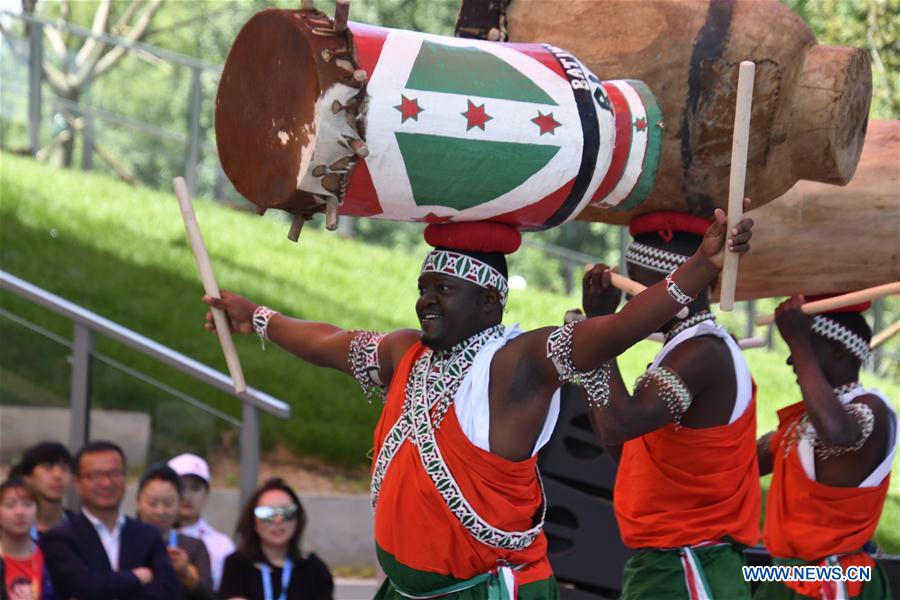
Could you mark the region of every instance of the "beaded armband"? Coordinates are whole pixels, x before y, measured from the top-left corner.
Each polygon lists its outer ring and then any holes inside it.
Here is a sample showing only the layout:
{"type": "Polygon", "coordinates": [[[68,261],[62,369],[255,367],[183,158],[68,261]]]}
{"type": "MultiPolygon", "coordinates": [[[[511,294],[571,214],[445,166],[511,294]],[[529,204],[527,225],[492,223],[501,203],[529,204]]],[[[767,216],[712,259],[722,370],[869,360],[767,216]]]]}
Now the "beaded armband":
{"type": "Polygon", "coordinates": [[[380,333],[371,331],[357,331],[350,342],[348,358],[353,376],[359,383],[365,395],[370,402],[376,397],[383,398],[384,387],[380,377],[380,367],[378,357],[378,346],[385,335],[380,333]]]}
{"type": "Polygon", "coordinates": [[[664,400],[676,426],[680,426],[681,418],[689,408],[692,402],[691,393],[680,377],[668,367],[662,366],[648,370],[636,380],[634,388],[635,395],[652,381],[655,381],[659,390],[660,397],[664,400]]]}
{"type": "Polygon", "coordinates": [[[863,446],[870,436],[874,428],[874,414],[871,408],[867,404],[851,403],[844,406],[846,412],[852,416],[857,422],[860,428],[860,434],[858,438],[852,445],[846,446],[830,446],[823,443],[817,436],[812,439],[812,442],[816,457],[823,460],[858,450],[863,446]]]}
{"type": "Polygon", "coordinates": [[[589,371],[577,371],[572,361],[572,343],[574,327],[581,321],[576,321],[560,327],[551,333],[547,341],[547,357],[552,361],[556,368],[561,382],[571,383],[582,386],[587,394],[587,402],[589,407],[604,407],[610,402],[610,388],[609,384],[610,370],[609,365],[604,365],[599,368],[589,371]]]}

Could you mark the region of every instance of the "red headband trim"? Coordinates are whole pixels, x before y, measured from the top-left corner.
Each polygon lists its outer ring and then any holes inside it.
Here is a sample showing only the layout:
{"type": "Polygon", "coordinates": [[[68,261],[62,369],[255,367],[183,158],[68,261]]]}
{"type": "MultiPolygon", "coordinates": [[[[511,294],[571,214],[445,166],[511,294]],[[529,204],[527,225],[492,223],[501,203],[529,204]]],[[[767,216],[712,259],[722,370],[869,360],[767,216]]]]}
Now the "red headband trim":
{"type": "Polygon", "coordinates": [[[661,211],[646,214],[636,217],[629,223],[629,231],[632,236],[648,233],[656,233],[666,242],[670,242],[677,231],[702,236],[714,221],[698,216],[669,211],[661,211]]]}
{"type": "MultiPolygon", "coordinates": [[[[860,303],[839,308],[833,309],[821,314],[854,313],[861,313],[871,308],[871,302],[867,301],[867,302],[860,303]]],[[[810,302],[827,299],[842,295],[843,294],[828,294],[805,296],[806,303],[810,302]]]]}

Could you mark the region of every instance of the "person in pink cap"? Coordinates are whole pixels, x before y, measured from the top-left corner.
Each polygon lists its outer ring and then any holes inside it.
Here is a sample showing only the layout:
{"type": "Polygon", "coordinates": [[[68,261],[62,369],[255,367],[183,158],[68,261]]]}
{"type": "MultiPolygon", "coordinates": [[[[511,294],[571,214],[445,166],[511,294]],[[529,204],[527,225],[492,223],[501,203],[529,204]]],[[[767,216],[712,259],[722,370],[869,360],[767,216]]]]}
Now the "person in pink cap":
{"type": "Polygon", "coordinates": [[[208,464],[203,458],[191,453],[185,453],[172,458],[167,464],[182,478],[183,490],[179,510],[179,533],[202,540],[206,546],[210,559],[214,590],[218,588],[221,581],[223,564],[226,557],[235,551],[234,542],[226,535],[213,528],[202,516],[202,512],[209,495],[211,477],[208,464]]]}

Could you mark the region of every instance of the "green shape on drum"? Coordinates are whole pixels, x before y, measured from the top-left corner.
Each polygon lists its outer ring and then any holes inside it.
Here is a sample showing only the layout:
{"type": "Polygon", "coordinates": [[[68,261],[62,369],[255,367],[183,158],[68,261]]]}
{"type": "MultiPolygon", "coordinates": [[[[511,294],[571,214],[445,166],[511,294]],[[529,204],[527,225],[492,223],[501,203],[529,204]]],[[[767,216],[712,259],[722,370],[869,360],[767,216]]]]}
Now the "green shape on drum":
{"type": "Polygon", "coordinates": [[[558,146],[495,141],[475,140],[442,136],[395,132],[416,206],[442,206],[463,210],[483,204],[515,189],[544,168],[560,150],[558,146]]]}
{"type": "Polygon", "coordinates": [[[428,41],[423,41],[406,84],[406,88],[421,90],[552,105],[558,105],[541,87],[511,65],[492,54],[478,48],[449,46],[428,41]]]}

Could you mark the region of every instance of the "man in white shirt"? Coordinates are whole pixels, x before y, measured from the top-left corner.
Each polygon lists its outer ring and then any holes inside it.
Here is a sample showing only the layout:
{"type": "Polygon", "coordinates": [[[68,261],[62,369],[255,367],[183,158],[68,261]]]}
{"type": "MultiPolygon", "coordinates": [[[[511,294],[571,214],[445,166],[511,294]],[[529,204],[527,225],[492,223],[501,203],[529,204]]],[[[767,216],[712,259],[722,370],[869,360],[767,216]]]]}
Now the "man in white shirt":
{"type": "Polygon", "coordinates": [[[124,454],[118,446],[110,442],[95,441],[85,446],[75,457],[76,488],[82,505],[82,512],[70,520],[51,529],[43,535],[40,542],[56,594],[60,597],[99,600],[112,599],[127,600],[132,598],[167,600],[178,597],[180,590],[162,538],[156,528],[121,515],[120,506],[124,493],[126,471],[124,454]]]}
{"type": "Polygon", "coordinates": [[[182,479],[183,490],[179,512],[179,530],[181,534],[197,538],[203,541],[210,557],[214,590],[219,588],[225,559],[235,551],[235,545],[229,537],[213,528],[201,515],[209,494],[211,477],[207,462],[196,454],[185,453],[171,459],[168,464],[182,479]]]}

